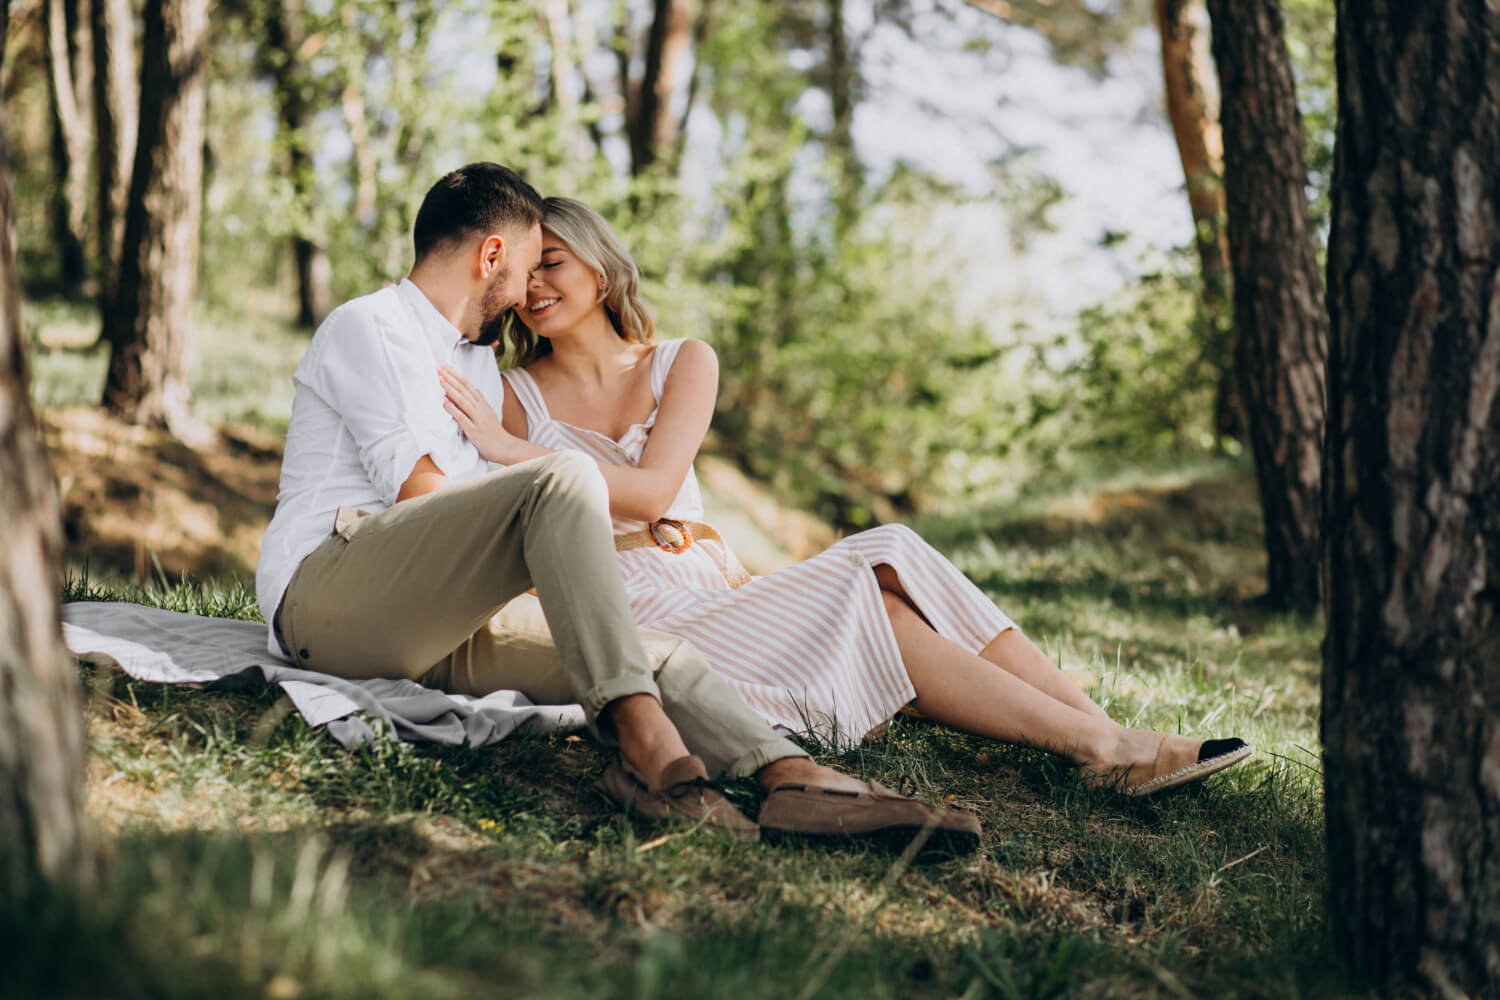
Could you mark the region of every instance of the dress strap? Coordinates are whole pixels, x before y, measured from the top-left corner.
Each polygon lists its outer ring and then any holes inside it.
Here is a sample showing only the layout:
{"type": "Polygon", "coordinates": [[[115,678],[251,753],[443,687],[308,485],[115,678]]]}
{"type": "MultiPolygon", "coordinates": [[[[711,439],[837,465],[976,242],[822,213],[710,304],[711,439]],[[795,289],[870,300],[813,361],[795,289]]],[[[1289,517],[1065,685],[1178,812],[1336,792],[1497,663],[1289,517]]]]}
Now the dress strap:
{"type": "Polygon", "coordinates": [[[659,403],[663,393],[667,376],[681,346],[685,341],[685,337],[662,342],[656,347],[652,361],[651,374],[651,386],[655,400],[659,403]]]}
{"type": "Polygon", "coordinates": [[[539,388],[530,373],[523,368],[511,368],[501,373],[502,378],[514,393],[521,404],[531,427],[550,421],[550,414],[539,388]]]}

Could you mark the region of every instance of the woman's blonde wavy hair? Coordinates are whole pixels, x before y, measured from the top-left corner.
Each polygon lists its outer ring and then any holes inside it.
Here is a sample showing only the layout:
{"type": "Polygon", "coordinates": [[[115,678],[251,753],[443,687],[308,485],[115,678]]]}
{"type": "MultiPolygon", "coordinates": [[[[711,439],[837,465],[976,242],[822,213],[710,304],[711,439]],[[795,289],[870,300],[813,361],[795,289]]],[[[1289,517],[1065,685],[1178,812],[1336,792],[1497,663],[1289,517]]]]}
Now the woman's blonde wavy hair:
{"type": "MultiPolygon", "coordinates": [[[[605,219],[582,202],[570,198],[550,197],[544,199],[542,227],[564,242],[575,257],[603,277],[604,285],[600,300],[617,334],[625,341],[649,344],[654,337],[655,323],[650,309],[639,296],[639,270],[630,255],[605,219]]],[[[506,337],[510,345],[513,366],[522,367],[551,352],[550,340],[535,334],[514,313],[507,322],[506,337]]]]}

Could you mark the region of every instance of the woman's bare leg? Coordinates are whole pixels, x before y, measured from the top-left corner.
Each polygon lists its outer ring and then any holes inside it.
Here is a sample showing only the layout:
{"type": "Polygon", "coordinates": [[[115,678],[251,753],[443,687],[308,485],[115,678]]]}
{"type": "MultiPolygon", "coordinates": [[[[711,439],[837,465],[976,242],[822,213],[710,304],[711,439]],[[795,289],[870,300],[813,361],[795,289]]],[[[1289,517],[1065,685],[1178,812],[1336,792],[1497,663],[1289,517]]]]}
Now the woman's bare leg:
{"type": "Polygon", "coordinates": [[[983,659],[998,666],[1046,694],[1080,711],[1108,719],[1106,711],[1090,699],[1079,687],[1066,677],[1034,643],[1016,627],[1001,633],[977,654],[983,659]]]}
{"type": "MultiPolygon", "coordinates": [[[[952,727],[1007,742],[1025,744],[1056,753],[1084,765],[1127,768],[1155,762],[1164,737],[1160,733],[1122,728],[1101,712],[1077,707],[1047,693],[1010,671],[972,653],[935,632],[903,598],[887,591],[882,593],[899,648],[917,696],[917,707],[933,720],[952,727]]],[[[1184,745],[1169,747],[1174,755],[1195,758],[1199,741],[1170,736],[1184,745]]]]}
{"type": "MultiPolygon", "coordinates": [[[[1107,713],[1066,677],[1019,629],[1013,628],[1001,633],[980,651],[979,656],[1013,675],[1038,690],[1079,711],[1108,720],[1107,713]]],[[[897,596],[915,610],[915,605],[900,583],[898,575],[892,566],[883,564],[873,568],[881,590],[897,596]]]]}

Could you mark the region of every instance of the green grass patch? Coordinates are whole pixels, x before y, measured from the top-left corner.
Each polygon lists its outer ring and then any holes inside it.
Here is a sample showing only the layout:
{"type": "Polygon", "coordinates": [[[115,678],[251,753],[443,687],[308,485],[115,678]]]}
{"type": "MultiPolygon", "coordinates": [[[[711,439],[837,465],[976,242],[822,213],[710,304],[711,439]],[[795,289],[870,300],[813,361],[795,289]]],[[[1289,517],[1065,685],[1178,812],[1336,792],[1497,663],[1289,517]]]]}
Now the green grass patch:
{"type": "MultiPolygon", "coordinates": [[[[499,989],[516,996],[985,997],[1326,995],[1339,988],[1324,972],[1322,789],[1315,738],[1318,623],[1263,613],[1253,599],[1259,545],[1252,487],[1233,471],[1209,479],[1137,484],[1090,498],[1070,497],[931,530],[947,552],[1118,718],[1141,726],[1246,737],[1260,755],[1200,787],[1141,803],[1087,787],[1053,757],[900,717],[879,737],[844,751],[813,745],[815,756],[909,794],[975,809],[985,825],[983,851],[972,857],[907,867],[878,850],[749,845],[700,832],[666,834],[618,815],[591,787],[607,757],[588,738],[522,736],[481,751],[383,742],[349,753],[303,723],[276,688],[223,691],[144,685],[103,666],[82,668],[93,750],[88,802],[107,857],[103,884],[82,908],[56,902],[0,931],[21,996],[147,996],[455,996],[499,989]]],[[[121,599],[178,610],[255,619],[254,595],[238,581],[132,584],[75,577],[67,599],[121,599]]],[[[760,797],[751,782],[733,782],[731,792],[752,815],[760,797]]]]}

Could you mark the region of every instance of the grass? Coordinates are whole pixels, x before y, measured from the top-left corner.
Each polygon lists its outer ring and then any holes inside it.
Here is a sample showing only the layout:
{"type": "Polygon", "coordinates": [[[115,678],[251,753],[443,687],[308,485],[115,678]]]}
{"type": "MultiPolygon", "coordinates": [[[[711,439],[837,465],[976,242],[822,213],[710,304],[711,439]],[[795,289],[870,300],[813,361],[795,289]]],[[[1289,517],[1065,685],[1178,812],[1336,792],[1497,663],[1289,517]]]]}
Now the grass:
{"type": "MultiPolygon", "coordinates": [[[[953,528],[941,540],[953,557],[1121,719],[1158,728],[1245,735],[1260,756],[1198,789],[1139,804],[1088,788],[1050,756],[899,717],[881,737],[842,753],[813,744],[816,756],[906,792],[976,810],[986,827],[979,856],[907,868],[881,852],[741,844],[703,833],[670,834],[618,817],[590,788],[606,757],[581,737],[521,737],[485,751],[382,743],[350,754],[306,726],[274,688],[224,693],[136,683],[108,667],[82,667],[91,729],[90,810],[110,858],[105,886],[89,910],[0,932],[28,995],[90,995],[104,981],[122,995],[448,996],[494,988],[519,996],[1050,996],[1323,995],[1337,987],[1322,969],[1324,858],[1315,724],[1317,623],[1263,614],[1209,563],[1187,574],[1163,550],[1223,546],[1221,570],[1235,571],[1257,546],[1248,484],[1219,480],[1136,489],[1135,516],[1158,527],[1134,532],[1108,516],[1090,523],[1035,514],[953,528]],[[84,951],[57,971],[60,940],[84,951]],[[1183,503],[1198,504],[1213,517],[1182,517],[1183,503]]],[[[123,599],[182,610],[256,618],[245,583],[126,584],[74,578],[69,599],[123,599]]],[[[752,785],[732,786],[749,813],[758,806],[752,785]]]]}
{"type": "MultiPolygon", "coordinates": [[[[276,688],[220,690],[145,685],[106,665],[80,665],[92,749],[87,798],[105,873],[85,901],[50,899],[0,914],[0,961],[7,997],[527,997],[1042,997],[1329,996],[1342,988],[1325,969],[1322,789],[1316,734],[1319,623],[1266,613],[1253,599],[1263,577],[1254,489],[1244,466],[1217,464],[1054,493],[1032,488],[1020,503],[917,524],[1120,720],[1155,728],[1243,736],[1260,749],[1256,759],[1195,789],[1140,803],[1088,788],[1053,758],[900,716],[881,737],[847,750],[810,744],[817,757],[910,794],[975,810],[985,826],[982,850],[972,857],[910,866],[876,850],[749,845],[701,832],[667,833],[617,815],[590,787],[607,758],[588,738],[522,736],[483,751],[384,742],[350,753],[304,723],[276,688]]],[[[208,418],[281,426],[301,334],[259,306],[248,320],[200,314],[194,386],[208,418]]],[[[32,304],[34,392],[45,405],[93,402],[103,370],[84,311],[32,304]]],[[[150,585],[87,572],[68,581],[67,600],[113,599],[228,617],[258,618],[249,580],[174,580],[158,569],[150,585]]],[[[733,782],[730,792],[753,815],[759,798],[751,782],[733,782]]]]}

